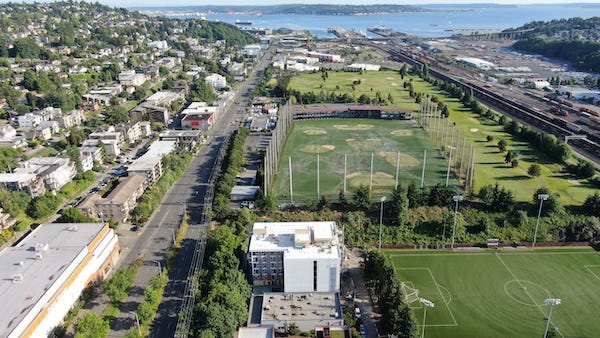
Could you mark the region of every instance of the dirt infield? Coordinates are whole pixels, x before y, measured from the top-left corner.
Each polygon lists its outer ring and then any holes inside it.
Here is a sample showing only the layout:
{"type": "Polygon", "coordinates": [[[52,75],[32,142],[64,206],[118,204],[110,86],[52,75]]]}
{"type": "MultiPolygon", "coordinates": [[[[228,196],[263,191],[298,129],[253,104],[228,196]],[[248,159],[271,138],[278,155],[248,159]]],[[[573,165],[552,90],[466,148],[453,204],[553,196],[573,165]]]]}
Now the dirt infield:
{"type": "Polygon", "coordinates": [[[299,150],[305,153],[309,153],[318,154],[327,152],[335,149],[335,145],[308,145],[303,147],[299,150]]]}
{"type": "Polygon", "coordinates": [[[413,135],[413,131],[409,129],[400,129],[398,130],[394,130],[389,133],[395,136],[411,136],[413,135]]]}
{"type": "Polygon", "coordinates": [[[323,129],[309,129],[302,132],[306,135],[314,136],[325,135],[327,134],[327,131],[323,129]]]}
{"type": "Polygon", "coordinates": [[[346,130],[350,131],[357,130],[368,130],[373,128],[375,126],[371,124],[359,124],[351,125],[343,124],[337,125],[338,124],[334,125],[334,128],[341,130],[346,130]]]}

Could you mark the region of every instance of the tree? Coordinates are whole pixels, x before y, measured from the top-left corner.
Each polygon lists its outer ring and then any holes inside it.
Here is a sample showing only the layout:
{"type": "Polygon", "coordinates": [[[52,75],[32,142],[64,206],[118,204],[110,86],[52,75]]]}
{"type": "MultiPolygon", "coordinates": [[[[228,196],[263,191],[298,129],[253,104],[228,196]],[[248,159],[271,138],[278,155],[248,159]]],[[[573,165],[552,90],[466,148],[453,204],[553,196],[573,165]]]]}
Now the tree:
{"type": "Polygon", "coordinates": [[[534,163],[532,164],[531,164],[527,171],[528,175],[529,175],[533,177],[539,177],[541,174],[541,167],[539,164],[535,163],[534,163]]]}
{"type": "Polygon", "coordinates": [[[583,212],[591,216],[600,217],[600,193],[596,192],[594,194],[587,197],[582,206],[583,208],[583,212]]]}
{"type": "Polygon", "coordinates": [[[100,316],[92,312],[86,312],[83,317],[78,320],[74,325],[75,337],[78,338],[101,338],[106,337],[110,329],[109,323],[100,316]]]}
{"type": "Polygon", "coordinates": [[[497,145],[499,149],[499,150],[502,154],[506,149],[507,145],[507,142],[503,139],[502,139],[498,141],[497,145]]]}
{"type": "Polygon", "coordinates": [[[495,138],[491,135],[487,135],[486,138],[487,142],[492,142],[494,139],[495,138]]]}
{"type": "Polygon", "coordinates": [[[512,159],[516,159],[516,154],[513,153],[513,151],[509,151],[511,150],[507,151],[505,158],[505,163],[510,163],[514,160],[512,159]]]}
{"type": "Polygon", "coordinates": [[[343,190],[341,188],[338,194],[338,200],[339,206],[341,209],[345,209],[348,205],[348,202],[345,194],[343,190]]]}
{"type": "Polygon", "coordinates": [[[511,167],[514,168],[518,167],[519,166],[519,162],[518,159],[512,159],[511,163],[511,167]]]}
{"type": "Polygon", "coordinates": [[[104,122],[110,125],[115,125],[121,123],[125,123],[129,121],[129,115],[127,111],[123,107],[117,106],[113,106],[108,108],[103,112],[104,118],[104,122]]]}
{"type": "Polygon", "coordinates": [[[409,201],[406,194],[406,191],[399,185],[393,192],[391,196],[389,209],[395,224],[399,226],[403,226],[406,222],[408,214],[409,208],[409,201]]]}
{"type": "Polygon", "coordinates": [[[54,213],[58,209],[60,202],[59,198],[48,192],[43,195],[37,197],[32,200],[26,210],[27,215],[35,219],[40,219],[48,216],[54,213]]]}
{"type": "Polygon", "coordinates": [[[73,127],[69,129],[69,134],[66,139],[71,146],[73,146],[77,147],[77,146],[81,145],[86,138],[85,133],[83,129],[78,127],[73,127]]]}
{"type": "Polygon", "coordinates": [[[96,220],[92,218],[83,215],[77,208],[71,207],[65,209],[61,211],[61,216],[54,222],[59,223],[89,223],[96,222],[96,220]]]}
{"type": "Polygon", "coordinates": [[[371,197],[369,187],[363,184],[361,184],[355,191],[353,195],[354,204],[358,209],[367,210],[369,209],[371,202],[371,197]]]}
{"type": "Polygon", "coordinates": [[[536,190],[536,191],[532,196],[532,201],[534,206],[538,207],[540,203],[539,195],[544,194],[548,195],[547,199],[543,201],[543,214],[547,214],[553,212],[559,212],[563,209],[558,200],[560,196],[558,193],[551,193],[549,189],[545,187],[543,187],[536,190]]]}

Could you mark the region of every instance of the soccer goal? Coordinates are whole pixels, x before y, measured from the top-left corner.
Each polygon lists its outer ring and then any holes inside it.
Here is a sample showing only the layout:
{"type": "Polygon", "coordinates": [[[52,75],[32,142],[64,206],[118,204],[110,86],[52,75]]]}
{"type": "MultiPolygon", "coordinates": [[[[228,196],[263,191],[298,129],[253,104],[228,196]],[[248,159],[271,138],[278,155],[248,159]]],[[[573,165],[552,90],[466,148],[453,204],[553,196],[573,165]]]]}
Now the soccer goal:
{"type": "Polygon", "coordinates": [[[407,304],[411,304],[419,301],[419,290],[412,287],[403,282],[401,284],[401,289],[403,296],[403,301],[407,304]]]}

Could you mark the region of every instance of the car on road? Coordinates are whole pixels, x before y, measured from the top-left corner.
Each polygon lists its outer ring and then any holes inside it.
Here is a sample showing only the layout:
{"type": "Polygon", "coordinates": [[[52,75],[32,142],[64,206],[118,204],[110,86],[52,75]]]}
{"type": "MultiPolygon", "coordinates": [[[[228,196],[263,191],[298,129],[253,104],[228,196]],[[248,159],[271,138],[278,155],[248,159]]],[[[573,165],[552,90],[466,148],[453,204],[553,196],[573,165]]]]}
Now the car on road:
{"type": "Polygon", "coordinates": [[[360,334],[362,337],[366,337],[366,332],[364,324],[360,324],[360,334]]]}
{"type": "Polygon", "coordinates": [[[362,317],[361,311],[359,307],[356,307],[354,311],[355,315],[356,318],[359,319],[362,317]]]}

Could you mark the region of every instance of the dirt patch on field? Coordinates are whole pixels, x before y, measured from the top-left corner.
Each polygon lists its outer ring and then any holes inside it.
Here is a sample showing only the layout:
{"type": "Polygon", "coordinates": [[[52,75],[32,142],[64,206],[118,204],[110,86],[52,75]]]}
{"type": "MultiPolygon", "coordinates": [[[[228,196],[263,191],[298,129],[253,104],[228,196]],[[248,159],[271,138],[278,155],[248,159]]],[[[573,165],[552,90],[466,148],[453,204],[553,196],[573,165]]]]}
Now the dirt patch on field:
{"type": "Polygon", "coordinates": [[[394,130],[389,133],[395,136],[411,136],[413,135],[413,131],[409,129],[400,129],[398,130],[394,130]]]}
{"type": "MultiPolygon", "coordinates": [[[[400,168],[417,166],[421,164],[421,161],[415,157],[401,152],[400,155],[400,168]]],[[[384,151],[378,153],[379,156],[384,157],[389,164],[395,167],[397,163],[397,156],[398,156],[397,152],[382,152],[384,151]]]]}
{"type": "Polygon", "coordinates": [[[358,176],[361,175],[359,172],[354,172],[349,174],[348,175],[347,173],[346,178],[350,179],[358,176]]]}
{"type": "Polygon", "coordinates": [[[334,125],[334,128],[341,130],[346,130],[350,131],[357,130],[366,130],[371,129],[375,126],[374,125],[368,124],[364,124],[348,125],[342,124],[344,125],[334,125]]]}
{"type": "Polygon", "coordinates": [[[575,185],[581,185],[581,182],[577,181],[579,180],[573,179],[569,179],[567,180],[570,184],[575,185]]]}
{"type": "Polygon", "coordinates": [[[318,154],[327,152],[332,150],[336,147],[332,145],[307,145],[303,147],[299,150],[305,153],[309,153],[318,154]]]}
{"type": "MultiPolygon", "coordinates": [[[[395,184],[395,180],[393,176],[389,174],[382,172],[373,173],[373,179],[372,181],[374,189],[378,187],[393,187],[395,184]]],[[[356,187],[362,184],[368,186],[371,182],[371,177],[369,173],[359,173],[351,178],[348,178],[350,186],[356,187]]]]}
{"type": "Polygon", "coordinates": [[[398,86],[398,84],[396,83],[391,83],[391,86],[398,86]]]}
{"type": "Polygon", "coordinates": [[[471,132],[475,133],[480,131],[479,130],[478,128],[471,128],[470,131],[471,132]]]}
{"type": "Polygon", "coordinates": [[[307,129],[309,130],[305,130],[302,132],[306,135],[315,136],[322,135],[326,135],[327,133],[327,131],[323,129],[307,129]]]}
{"type": "Polygon", "coordinates": [[[363,151],[374,150],[380,147],[381,147],[382,143],[380,139],[368,139],[364,140],[352,139],[347,139],[346,142],[354,149],[363,151]]]}
{"type": "Polygon", "coordinates": [[[393,77],[388,77],[385,79],[390,80],[395,80],[395,78],[393,77]]]}

